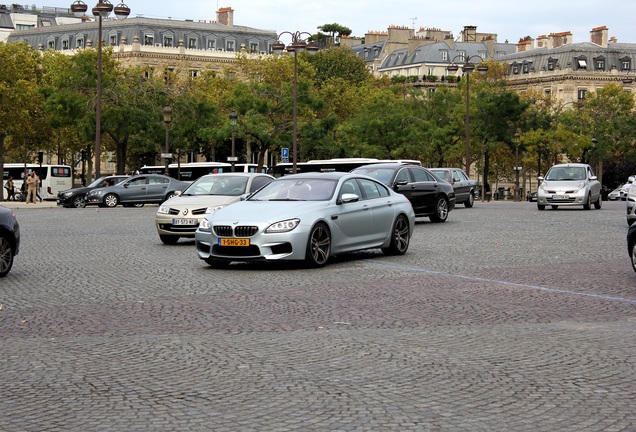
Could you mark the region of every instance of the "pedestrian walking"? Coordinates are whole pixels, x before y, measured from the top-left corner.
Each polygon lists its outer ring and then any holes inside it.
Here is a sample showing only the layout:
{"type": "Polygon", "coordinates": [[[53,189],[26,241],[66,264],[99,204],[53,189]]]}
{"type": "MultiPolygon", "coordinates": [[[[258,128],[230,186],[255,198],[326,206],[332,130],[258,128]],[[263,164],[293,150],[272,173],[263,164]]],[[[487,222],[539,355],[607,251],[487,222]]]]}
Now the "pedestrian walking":
{"type": "Polygon", "coordinates": [[[5,183],[5,187],[7,190],[7,200],[10,201],[15,201],[15,187],[12,176],[9,176],[7,182],[5,183]]]}
{"type": "Polygon", "coordinates": [[[39,185],[39,179],[33,170],[26,180],[27,186],[27,193],[26,204],[31,203],[35,204],[37,196],[37,189],[39,185]]]}

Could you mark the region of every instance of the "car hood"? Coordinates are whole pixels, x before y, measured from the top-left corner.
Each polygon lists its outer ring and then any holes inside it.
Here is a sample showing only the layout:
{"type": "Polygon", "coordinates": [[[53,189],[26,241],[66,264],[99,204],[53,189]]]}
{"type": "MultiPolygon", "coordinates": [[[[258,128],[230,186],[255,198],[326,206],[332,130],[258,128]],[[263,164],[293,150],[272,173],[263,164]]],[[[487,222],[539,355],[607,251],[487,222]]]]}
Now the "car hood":
{"type": "Polygon", "coordinates": [[[581,183],[588,184],[588,180],[580,180],[558,181],[546,180],[541,184],[550,189],[562,190],[566,190],[577,189],[581,183]]]}
{"type": "Polygon", "coordinates": [[[174,197],[164,202],[162,205],[172,207],[198,207],[205,206],[210,207],[230,204],[239,201],[240,197],[236,196],[218,195],[200,195],[196,196],[180,196],[174,197]]]}
{"type": "Polygon", "coordinates": [[[215,223],[224,220],[233,221],[238,221],[242,223],[274,222],[287,219],[297,218],[302,218],[306,215],[311,214],[327,207],[328,201],[242,201],[235,204],[223,208],[211,215],[206,217],[215,223]]]}
{"type": "Polygon", "coordinates": [[[92,190],[86,187],[79,187],[81,188],[76,188],[65,190],[62,191],[57,194],[61,194],[72,193],[76,194],[81,193],[86,193],[92,190]]]}

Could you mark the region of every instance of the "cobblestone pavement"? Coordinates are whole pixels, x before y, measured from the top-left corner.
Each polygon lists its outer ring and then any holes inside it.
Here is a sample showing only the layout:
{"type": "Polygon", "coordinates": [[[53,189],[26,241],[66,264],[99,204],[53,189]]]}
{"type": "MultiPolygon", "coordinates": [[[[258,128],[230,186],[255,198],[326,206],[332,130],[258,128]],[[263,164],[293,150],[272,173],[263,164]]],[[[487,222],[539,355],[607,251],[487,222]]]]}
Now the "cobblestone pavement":
{"type": "Polygon", "coordinates": [[[103,209],[63,209],[48,205],[15,208],[22,230],[22,248],[11,273],[0,282],[0,431],[612,431],[636,431],[636,278],[626,253],[624,202],[605,202],[602,210],[571,209],[538,211],[533,203],[491,202],[454,210],[443,225],[419,219],[408,254],[401,257],[384,257],[378,250],[339,257],[323,269],[307,269],[294,265],[235,264],[224,270],[213,270],[196,257],[192,240],[168,247],[160,242],[152,224],[156,207],[103,209]]]}

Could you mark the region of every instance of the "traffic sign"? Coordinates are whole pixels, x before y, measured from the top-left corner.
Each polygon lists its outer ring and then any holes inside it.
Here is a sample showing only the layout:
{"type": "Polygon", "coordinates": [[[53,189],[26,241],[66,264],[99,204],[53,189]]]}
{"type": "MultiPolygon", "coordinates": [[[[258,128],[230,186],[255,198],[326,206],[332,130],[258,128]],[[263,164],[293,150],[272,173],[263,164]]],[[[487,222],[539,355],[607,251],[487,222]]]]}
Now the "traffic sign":
{"type": "Polygon", "coordinates": [[[284,159],[289,157],[289,148],[282,148],[281,151],[281,157],[284,159]]]}

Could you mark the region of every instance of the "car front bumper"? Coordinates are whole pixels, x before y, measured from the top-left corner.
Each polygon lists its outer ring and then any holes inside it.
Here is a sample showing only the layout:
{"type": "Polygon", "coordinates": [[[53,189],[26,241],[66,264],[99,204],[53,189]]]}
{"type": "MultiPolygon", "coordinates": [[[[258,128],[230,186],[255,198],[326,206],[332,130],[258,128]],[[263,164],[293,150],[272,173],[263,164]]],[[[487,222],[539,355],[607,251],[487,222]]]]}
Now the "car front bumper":
{"type": "Polygon", "coordinates": [[[195,216],[191,215],[188,217],[175,217],[174,215],[166,214],[157,214],[155,220],[156,229],[159,235],[184,237],[191,238],[195,237],[195,233],[197,230],[199,224],[205,215],[199,215],[195,216]]]}
{"type": "Polygon", "coordinates": [[[543,205],[573,206],[577,206],[584,205],[586,202],[588,193],[586,189],[581,189],[575,192],[569,191],[553,191],[548,192],[540,191],[537,195],[537,203],[543,205]]]}

